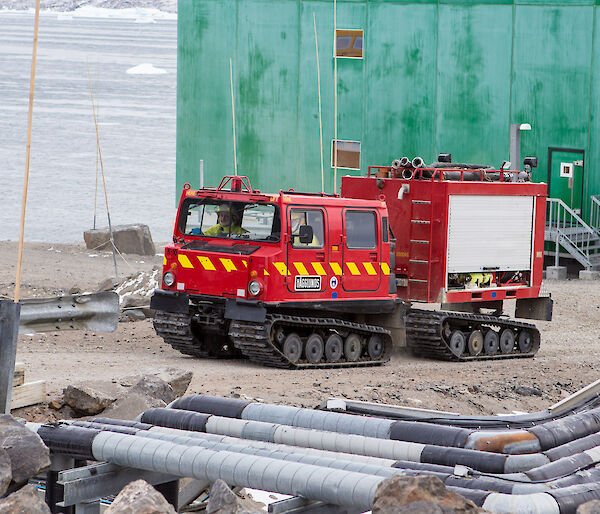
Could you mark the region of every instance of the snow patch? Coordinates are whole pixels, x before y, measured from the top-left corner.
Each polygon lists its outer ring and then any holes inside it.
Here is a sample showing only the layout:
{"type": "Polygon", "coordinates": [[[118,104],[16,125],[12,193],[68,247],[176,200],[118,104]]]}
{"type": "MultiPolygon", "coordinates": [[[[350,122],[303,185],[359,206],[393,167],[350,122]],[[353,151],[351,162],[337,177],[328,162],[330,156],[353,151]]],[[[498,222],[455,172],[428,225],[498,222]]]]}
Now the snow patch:
{"type": "Polygon", "coordinates": [[[144,63],[137,66],[130,68],[126,71],[127,74],[142,75],[150,75],[165,74],[168,72],[163,69],[154,67],[152,63],[144,63]]]}

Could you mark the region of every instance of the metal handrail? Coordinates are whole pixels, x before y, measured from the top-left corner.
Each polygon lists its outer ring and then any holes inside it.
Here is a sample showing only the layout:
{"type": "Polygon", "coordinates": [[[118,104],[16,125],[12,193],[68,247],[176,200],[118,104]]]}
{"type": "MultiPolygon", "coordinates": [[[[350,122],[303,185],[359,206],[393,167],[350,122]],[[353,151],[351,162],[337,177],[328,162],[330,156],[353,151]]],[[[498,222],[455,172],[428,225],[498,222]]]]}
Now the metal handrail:
{"type": "Polygon", "coordinates": [[[590,220],[590,224],[593,229],[600,235],[600,195],[591,195],[591,203],[590,220]]]}
{"type": "Polygon", "coordinates": [[[570,249],[573,256],[582,264],[588,268],[592,266],[590,256],[595,248],[591,248],[594,244],[598,243],[598,233],[591,227],[576,213],[561,200],[556,198],[547,198],[546,225],[546,229],[554,233],[554,240],[556,244],[555,259],[555,265],[558,266],[559,254],[559,247],[561,243],[566,243],[570,248],[563,244],[566,249],[570,249]]]}

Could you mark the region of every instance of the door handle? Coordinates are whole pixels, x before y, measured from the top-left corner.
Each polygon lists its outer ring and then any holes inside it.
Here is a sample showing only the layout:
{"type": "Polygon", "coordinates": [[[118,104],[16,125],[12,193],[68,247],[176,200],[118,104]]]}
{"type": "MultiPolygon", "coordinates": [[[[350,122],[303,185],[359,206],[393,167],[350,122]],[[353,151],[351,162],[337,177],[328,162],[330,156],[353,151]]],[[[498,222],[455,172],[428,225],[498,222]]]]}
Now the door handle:
{"type": "Polygon", "coordinates": [[[317,252],[316,254],[316,258],[318,262],[324,262],[325,260],[325,252],[317,252]]]}
{"type": "Polygon", "coordinates": [[[372,262],[376,262],[378,259],[378,254],[375,252],[371,252],[369,255],[370,259],[372,262]]]}

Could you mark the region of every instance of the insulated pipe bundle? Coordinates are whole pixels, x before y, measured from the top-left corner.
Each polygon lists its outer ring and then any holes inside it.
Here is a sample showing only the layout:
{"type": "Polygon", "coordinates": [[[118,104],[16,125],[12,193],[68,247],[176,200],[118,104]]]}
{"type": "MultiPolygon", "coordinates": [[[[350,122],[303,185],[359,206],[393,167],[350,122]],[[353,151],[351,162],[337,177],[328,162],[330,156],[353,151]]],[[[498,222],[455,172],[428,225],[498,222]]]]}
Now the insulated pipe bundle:
{"type": "Polygon", "coordinates": [[[361,435],[378,438],[459,448],[466,448],[495,453],[515,454],[528,454],[543,451],[600,432],[600,407],[580,412],[525,429],[504,431],[481,431],[439,424],[365,417],[347,414],[276,405],[202,395],[195,395],[182,398],[172,403],[171,408],[189,410],[207,414],[249,420],[341,433],[361,435]]]}

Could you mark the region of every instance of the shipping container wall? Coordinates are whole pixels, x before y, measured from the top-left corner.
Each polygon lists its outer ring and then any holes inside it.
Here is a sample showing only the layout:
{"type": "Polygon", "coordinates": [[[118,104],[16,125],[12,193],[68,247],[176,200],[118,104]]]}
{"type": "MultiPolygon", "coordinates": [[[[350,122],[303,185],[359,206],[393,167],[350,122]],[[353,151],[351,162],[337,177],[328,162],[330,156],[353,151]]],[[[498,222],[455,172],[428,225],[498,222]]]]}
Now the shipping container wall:
{"type": "MultiPolygon", "coordinates": [[[[537,155],[540,164],[534,176],[537,181],[554,181],[554,190],[560,191],[559,163],[566,157],[585,160],[580,180],[583,212],[587,211],[590,194],[600,193],[600,146],[595,136],[600,134],[600,107],[599,72],[598,23],[594,1],[513,0],[431,0],[409,1],[377,0],[337,0],[337,29],[363,29],[363,59],[338,59],[337,139],[361,142],[360,170],[338,169],[337,183],[343,174],[365,174],[369,165],[389,165],[394,158],[420,156],[431,163],[439,152],[452,152],[455,161],[498,165],[509,156],[509,124],[530,123],[533,130],[522,133],[522,156],[537,155]]],[[[266,191],[284,188],[331,192],[335,189],[331,155],[334,124],[333,0],[178,0],[177,186],[199,183],[199,161],[204,159],[205,185],[216,185],[222,176],[234,172],[234,157],[230,60],[233,83],[238,174],[249,175],[254,186],[266,191]],[[320,142],[318,70],[322,105],[323,161],[320,142]],[[318,41],[319,62],[317,67],[315,34],[318,41]]]]}

